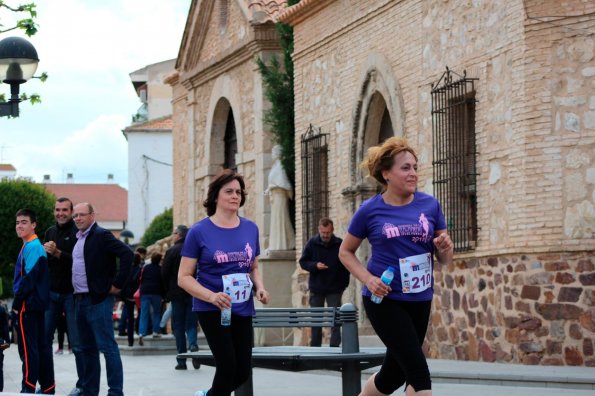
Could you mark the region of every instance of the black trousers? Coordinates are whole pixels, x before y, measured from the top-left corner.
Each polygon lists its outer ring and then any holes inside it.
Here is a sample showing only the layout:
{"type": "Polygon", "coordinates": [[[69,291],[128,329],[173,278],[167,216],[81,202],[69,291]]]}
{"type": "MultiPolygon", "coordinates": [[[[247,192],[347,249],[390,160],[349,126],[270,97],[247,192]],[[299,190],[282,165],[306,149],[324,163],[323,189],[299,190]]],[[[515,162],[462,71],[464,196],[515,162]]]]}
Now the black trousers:
{"type": "Polygon", "coordinates": [[[430,375],[427,363],[422,347],[428,325],[431,306],[431,301],[414,302],[396,301],[384,298],[380,304],[373,303],[369,297],[363,297],[363,304],[369,319],[375,331],[387,348],[387,352],[380,370],[376,375],[375,380],[376,389],[385,394],[391,394],[406,383],[412,386],[416,391],[427,390],[431,389],[430,375]]]}
{"type": "Polygon", "coordinates": [[[37,383],[39,383],[43,394],[55,394],[54,370],[53,363],[53,356],[48,337],[45,336],[45,313],[41,311],[35,311],[29,312],[22,310],[18,317],[18,323],[16,323],[19,355],[22,361],[22,368],[23,376],[21,393],[35,393],[37,383]]]}
{"type": "MultiPolygon", "coordinates": [[[[327,307],[339,307],[341,303],[342,292],[334,293],[317,293],[310,291],[309,303],[311,307],[325,307],[325,299],[327,307]]],[[[316,347],[320,347],[322,342],[322,328],[318,327],[311,327],[311,341],[310,346],[316,347]]],[[[336,347],[340,346],[341,340],[341,336],[340,327],[335,326],[331,328],[330,347],[336,347]]]]}
{"type": "Polygon", "coordinates": [[[253,341],[252,316],[245,317],[232,314],[231,326],[220,326],[221,314],[219,310],[213,312],[198,312],[198,319],[214,358],[216,365],[216,369],[211,389],[206,395],[211,396],[230,396],[232,392],[249,379],[251,371],[251,364],[253,341]]]}
{"type": "Polygon", "coordinates": [[[126,299],[124,302],[124,308],[126,311],[126,319],[125,317],[127,336],[129,346],[133,346],[134,342],[134,333],[135,323],[134,312],[136,304],[135,301],[126,299]]]}

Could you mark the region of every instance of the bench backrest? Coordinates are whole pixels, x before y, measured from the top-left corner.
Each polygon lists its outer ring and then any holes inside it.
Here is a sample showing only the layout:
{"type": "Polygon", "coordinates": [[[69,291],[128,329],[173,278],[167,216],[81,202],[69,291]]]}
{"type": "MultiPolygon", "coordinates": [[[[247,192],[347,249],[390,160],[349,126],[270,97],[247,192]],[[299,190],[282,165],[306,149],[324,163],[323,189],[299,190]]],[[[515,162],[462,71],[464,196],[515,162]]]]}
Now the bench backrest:
{"type": "Polygon", "coordinates": [[[266,308],[256,309],[256,313],[253,319],[253,327],[325,327],[342,326],[342,353],[355,353],[359,352],[359,344],[357,322],[358,316],[357,311],[353,304],[347,303],[339,308],[266,308]]]}
{"type": "Polygon", "coordinates": [[[338,308],[266,308],[256,309],[256,314],[253,318],[253,327],[331,327],[338,326],[342,324],[338,308]]]}

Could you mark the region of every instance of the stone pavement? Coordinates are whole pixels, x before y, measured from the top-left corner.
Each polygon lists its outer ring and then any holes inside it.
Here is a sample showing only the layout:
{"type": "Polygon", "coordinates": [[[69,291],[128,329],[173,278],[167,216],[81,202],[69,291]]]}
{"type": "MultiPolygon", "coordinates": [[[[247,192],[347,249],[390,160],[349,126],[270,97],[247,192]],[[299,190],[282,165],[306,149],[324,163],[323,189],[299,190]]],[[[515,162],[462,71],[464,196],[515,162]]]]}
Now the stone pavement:
{"type": "MultiPolygon", "coordinates": [[[[534,396],[551,396],[563,394],[567,396],[595,396],[595,368],[575,367],[543,367],[472,362],[461,362],[429,360],[430,367],[433,377],[433,394],[437,396],[460,396],[481,394],[481,396],[534,396]]],[[[174,371],[175,355],[139,356],[123,355],[125,396],[192,396],[196,390],[208,388],[214,373],[214,368],[205,366],[195,371],[189,363],[189,371],[174,371]]],[[[262,369],[254,369],[254,387],[256,396],[296,396],[300,395],[341,396],[341,379],[338,373],[331,373],[322,371],[295,373],[262,369]]],[[[54,355],[57,387],[57,394],[64,395],[73,387],[76,379],[74,356],[70,354],[54,355]]],[[[4,368],[5,392],[0,395],[12,395],[20,389],[21,367],[16,346],[12,345],[5,353],[4,368]]],[[[107,391],[104,362],[102,358],[101,396],[105,395],[107,391]]],[[[367,374],[363,374],[363,382],[367,378],[367,374]]],[[[395,395],[404,393],[397,391],[395,395]]]]}

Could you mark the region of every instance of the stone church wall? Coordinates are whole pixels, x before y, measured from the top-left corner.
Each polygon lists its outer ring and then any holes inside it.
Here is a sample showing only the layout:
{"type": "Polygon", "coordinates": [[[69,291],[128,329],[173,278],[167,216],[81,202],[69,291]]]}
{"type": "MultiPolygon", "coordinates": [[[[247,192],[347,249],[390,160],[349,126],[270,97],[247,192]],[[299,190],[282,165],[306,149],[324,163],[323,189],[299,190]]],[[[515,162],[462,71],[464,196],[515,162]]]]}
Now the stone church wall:
{"type": "MultiPolygon", "coordinates": [[[[477,199],[479,232],[476,250],[470,253],[456,254],[454,266],[436,271],[437,283],[432,324],[428,337],[428,354],[437,358],[524,362],[530,364],[595,365],[593,354],[595,311],[594,299],[595,227],[595,77],[594,33],[595,21],[581,2],[569,1],[565,10],[568,16],[552,23],[526,18],[528,9],[531,15],[549,15],[542,2],[530,1],[485,2],[481,1],[335,1],[294,24],[295,50],[296,170],[301,169],[299,140],[310,124],[330,134],[329,161],[330,216],[335,220],[336,235],[344,235],[357,204],[346,192],[364,179],[357,167],[363,153],[353,149],[358,144],[365,148],[375,142],[357,142],[369,135],[358,135],[358,122],[367,118],[364,85],[384,87],[398,99],[384,95],[396,135],[404,135],[419,150],[419,189],[432,194],[432,150],[431,83],[436,83],[446,68],[476,79],[477,199]]],[[[294,301],[307,303],[307,276],[297,268],[294,301]]],[[[296,177],[296,213],[301,213],[301,178],[296,177]]],[[[296,218],[298,251],[303,244],[300,215],[296,218]]],[[[345,298],[358,300],[358,285],[354,282],[345,298]]]]}

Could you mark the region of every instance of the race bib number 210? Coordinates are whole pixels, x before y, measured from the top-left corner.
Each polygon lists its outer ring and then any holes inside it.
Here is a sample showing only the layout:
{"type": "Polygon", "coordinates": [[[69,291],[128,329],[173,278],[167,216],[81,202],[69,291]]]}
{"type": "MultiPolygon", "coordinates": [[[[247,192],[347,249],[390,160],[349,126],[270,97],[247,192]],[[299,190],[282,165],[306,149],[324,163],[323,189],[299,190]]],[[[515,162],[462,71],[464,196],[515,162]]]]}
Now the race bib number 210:
{"type": "Polygon", "coordinates": [[[399,259],[401,279],[402,289],[402,293],[419,293],[429,288],[432,283],[432,269],[430,253],[417,255],[399,259]]]}

